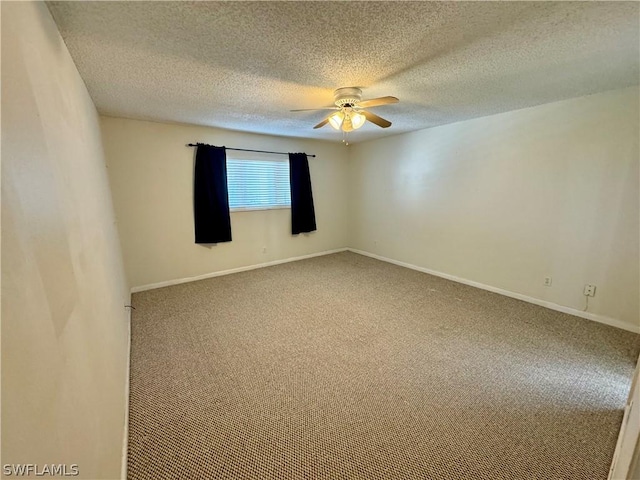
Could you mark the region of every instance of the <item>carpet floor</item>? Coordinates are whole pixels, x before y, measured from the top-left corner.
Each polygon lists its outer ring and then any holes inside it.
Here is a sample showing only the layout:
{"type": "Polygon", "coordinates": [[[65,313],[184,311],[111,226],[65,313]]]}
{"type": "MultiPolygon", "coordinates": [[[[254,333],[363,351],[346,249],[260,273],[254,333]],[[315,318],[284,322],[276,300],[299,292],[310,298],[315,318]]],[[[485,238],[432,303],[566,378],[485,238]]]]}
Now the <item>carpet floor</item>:
{"type": "Polygon", "coordinates": [[[571,479],[606,480],[640,343],[638,335],[348,252],[346,252],[134,294],[133,302],[128,467],[129,480],[194,479],[571,479]]]}

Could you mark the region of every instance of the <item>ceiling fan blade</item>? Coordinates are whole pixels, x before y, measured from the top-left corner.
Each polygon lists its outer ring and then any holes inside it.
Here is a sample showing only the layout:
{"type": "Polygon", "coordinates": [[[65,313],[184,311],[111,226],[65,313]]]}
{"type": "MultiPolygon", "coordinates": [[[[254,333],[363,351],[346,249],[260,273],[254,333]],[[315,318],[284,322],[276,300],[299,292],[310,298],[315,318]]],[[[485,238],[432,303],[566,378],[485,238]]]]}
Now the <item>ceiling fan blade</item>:
{"type": "Polygon", "coordinates": [[[329,118],[333,115],[333,113],[329,115],[319,123],[312,128],[316,129],[321,128],[329,122],[329,118]]]}
{"type": "Polygon", "coordinates": [[[325,110],[335,110],[339,107],[334,106],[332,107],[324,107],[309,109],[298,109],[290,110],[290,112],[312,111],[325,110]]]}
{"type": "Polygon", "coordinates": [[[389,104],[398,103],[399,99],[395,97],[391,96],[382,97],[361,101],[356,105],[363,108],[379,106],[389,104]]]}
{"type": "Polygon", "coordinates": [[[363,110],[359,112],[365,116],[367,120],[383,128],[387,128],[393,124],[391,122],[376,115],[370,112],[363,110]]]}

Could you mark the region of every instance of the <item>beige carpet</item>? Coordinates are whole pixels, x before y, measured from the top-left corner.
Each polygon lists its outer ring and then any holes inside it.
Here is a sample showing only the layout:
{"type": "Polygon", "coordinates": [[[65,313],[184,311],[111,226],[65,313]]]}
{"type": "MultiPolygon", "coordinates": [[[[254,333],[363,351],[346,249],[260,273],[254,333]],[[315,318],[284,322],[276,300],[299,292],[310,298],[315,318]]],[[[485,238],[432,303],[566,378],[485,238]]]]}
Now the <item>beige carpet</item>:
{"type": "Polygon", "coordinates": [[[637,335],[347,252],[137,294],[133,297],[130,424],[128,479],[550,479],[606,479],[640,342],[637,335]]]}

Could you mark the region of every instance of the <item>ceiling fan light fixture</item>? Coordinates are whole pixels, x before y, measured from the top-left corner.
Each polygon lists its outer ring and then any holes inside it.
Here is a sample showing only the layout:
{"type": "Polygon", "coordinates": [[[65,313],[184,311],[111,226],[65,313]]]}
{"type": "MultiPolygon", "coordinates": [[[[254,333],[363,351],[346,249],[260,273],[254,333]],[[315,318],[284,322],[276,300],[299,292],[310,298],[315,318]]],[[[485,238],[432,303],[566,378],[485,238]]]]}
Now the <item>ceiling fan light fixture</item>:
{"type": "Polygon", "coordinates": [[[343,125],[344,119],[345,117],[343,112],[342,111],[338,111],[329,117],[328,121],[332,128],[336,130],[340,130],[343,125]]]}
{"type": "Polygon", "coordinates": [[[346,115],[344,120],[342,124],[342,131],[345,132],[349,132],[353,130],[354,130],[351,120],[350,116],[346,115]]]}
{"type": "Polygon", "coordinates": [[[336,130],[346,132],[350,132],[363,126],[367,118],[362,114],[353,110],[351,107],[345,107],[331,115],[328,119],[329,124],[336,130]]]}
{"type": "Polygon", "coordinates": [[[353,112],[350,116],[351,124],[353,128],[354,129],[358,129],[363,126],[366,120],[366,117],[362,114],[358,112],[353,112]]]}
{"type": "Polygon", "coordinates": [[[389,104],[398,103],[398,98],[389,96],[363,100],[361,100],[361,90],[356,87],[345,87],[337,89],[334,93],[334,101],[335,107],[324,107],[317,109],[311,109],[291,110],[295,111],[320,110],[330,110],[335,109],[336,111],[330,114],[312,128],[317,129],[328,124],[337,131],[341,131],[345,134],[349,132],[360,128],[368,121],[382,128],[387,128],[391,126],[391,122],[369,111],[363,109],[389,104]]]}

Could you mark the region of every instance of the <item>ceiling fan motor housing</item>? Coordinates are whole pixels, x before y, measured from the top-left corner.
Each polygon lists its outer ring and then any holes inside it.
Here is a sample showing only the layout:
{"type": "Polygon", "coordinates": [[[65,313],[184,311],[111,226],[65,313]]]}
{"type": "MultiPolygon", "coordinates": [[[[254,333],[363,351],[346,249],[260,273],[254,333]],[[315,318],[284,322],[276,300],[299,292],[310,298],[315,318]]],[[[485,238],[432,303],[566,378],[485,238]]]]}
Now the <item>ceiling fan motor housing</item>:
{"type": "Polygon", "coordinates": [[[343,87],[335,90],[334,95],[334,101],[335,105],[341,108],[347,106],[353,106],[361,101],[362,93],[361,89],[354,87],[343,87]]]}

